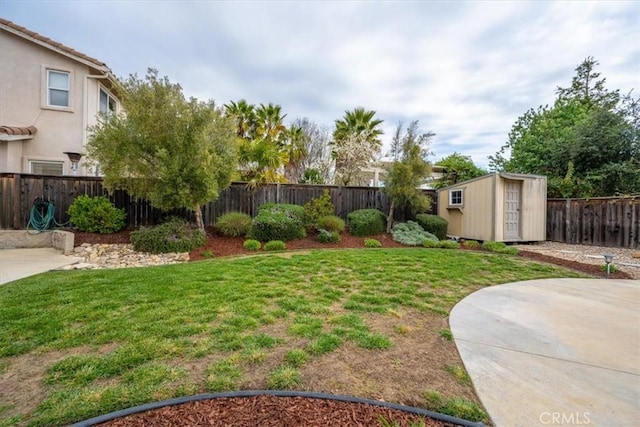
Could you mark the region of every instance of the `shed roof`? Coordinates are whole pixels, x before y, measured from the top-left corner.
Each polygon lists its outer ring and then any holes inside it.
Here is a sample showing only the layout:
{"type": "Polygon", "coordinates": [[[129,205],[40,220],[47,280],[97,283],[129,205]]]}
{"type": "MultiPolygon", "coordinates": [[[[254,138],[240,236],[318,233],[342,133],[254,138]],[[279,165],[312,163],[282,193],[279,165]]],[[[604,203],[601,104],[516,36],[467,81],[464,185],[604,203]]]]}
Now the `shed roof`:
{"type": "Polygon", "coordinates": [[[466,185],[469,183],[485,179],[496,176],[507,179],[519,180],[534,179],[546,179],[547,177],[543,175],[525,174],[516,173],[494,172],[495,173],[490,173],[468,180],[457,183],[438,189],[438,192],[461,186],[462,185],[466,185]]]}

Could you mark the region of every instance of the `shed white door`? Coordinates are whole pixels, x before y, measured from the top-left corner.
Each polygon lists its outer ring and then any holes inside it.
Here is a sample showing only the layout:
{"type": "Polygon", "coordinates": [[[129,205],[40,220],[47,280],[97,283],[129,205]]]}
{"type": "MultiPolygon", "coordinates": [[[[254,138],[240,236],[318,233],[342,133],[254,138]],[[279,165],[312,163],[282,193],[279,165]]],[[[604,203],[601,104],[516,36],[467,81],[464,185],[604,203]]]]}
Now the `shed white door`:
{"type": "Polygon", "coordinates": [[[505,180],[505,217],[504,232],[505,240],[520,240],[520,235],[519,231],[520,229],[520,191],[521,183],[518,181],[513,181],[505,180]]]}

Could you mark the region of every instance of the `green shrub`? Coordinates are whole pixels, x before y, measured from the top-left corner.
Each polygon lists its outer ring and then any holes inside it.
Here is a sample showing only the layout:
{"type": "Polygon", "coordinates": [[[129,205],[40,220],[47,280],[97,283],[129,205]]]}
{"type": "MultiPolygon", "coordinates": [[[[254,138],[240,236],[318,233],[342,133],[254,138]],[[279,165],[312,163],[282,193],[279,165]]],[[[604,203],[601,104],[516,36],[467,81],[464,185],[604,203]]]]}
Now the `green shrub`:
{"type": "Polygon", "coordinates": [[[414,246],[422,245],[425,240],[432,240],[437,241],[437,237],[432,234],[427,232],[417,223],[412,221],[409,221],[405,223],[397,223],[393,226],[392,235],[393,240],[405,245],[414,246]]]}
{"type": "Polygon", "coordinates": [[[70,218],[71,225],[84,232],[97,232],[103,234],[107,234],[116,232],[124,228],[126,215],[123,209],[115,208],[108,198],[103,196],[99,197],[92,197],[85,195],[81,195],[76,198],[70,206],[67,212],[70,218]]]}
{"type": "Polygon", "coordinates": [[[518,255],[519,253],[519,249],[515,247],[511,246],[508,246],[505,248],[498,252],[500,253],[510,255],[518,255]]]}
{"type": "Polygon", "coordinates": [[[463,246],[470,249],[477,249],[481,247],[480,243],[478,241],[472,240],[467,240],[469,241],[464,241],[463,246]]]}
{"type": "MultiPolygon", "coordinates": [[[[335,215],[335,207],[332,201],[329,191],[325,189],[322,195],[307,202],[303,207],[305,219],[305,226],[307,230],[310,230],[318,225],[318,220],[323,217],[335,215]]],[[[318,226],[320,228],[327,228],[318,226]]]]}
{"type": "Polygon", "coordinates": [[[192,227],[184,221],[174,219],[158,226],[150,227],[143,227],[138,230],[133,232],[130,237],[133,248],[137,251],[155,253],[182,252],[188,252],[206,243],[206,235],[199,229],[192,227]]]}
{"type": "Polygon", "coordinates": [[[445,240],[447,232],[448,225],[448,221],[441,217],[436,215],[424,214],[417,214],[416,217],[416,222],[421,225],[424,230],[436,236],[440,240],[445,240]]]}
{"type": "Polygon", "coordinates": [[[244,241],[243,245],[244,249],[251,251],[257,251],[261,248],[261,244],[259,241],[252,239],[248,239],[244,241]]]}
{"type": "Polygon", "coordinates": [[[302,206],[289,204],[281,204],[267,203],[259,207],[257,216],[253,219],[251,227],[247,234],[247,238],[263,241],[279,240],[286,241],[302,238],[306,236],[304,225],[304,210],[302,206]]]}
{"type": "Polygon", "coordinates": [[[381,248],[382,246],[381,242],[375,239],[364,239],[364,246],[367,248],[381,248]]]}
{"type": "Polygon", "coordinates": [[[423,240],[422,246],[428,248],[436,248],[440,247],[440,241],[430,240],[425,240],[424,242],[423,240]]]}
{"type": "Polygon", "coordinates": [[[246,235],[251,227],[252,219],[250,215],[239,212],[231,212],[221,216],[216,223],[216,228],[222,235],[234,237],[246,235]]]}
{"type": "Polygon", "coordinates": [[[440,248],[447,249],[459,249],[461,245],[457,242],[452,240],[443,240],[438,242],[437,241],[439,249],[440,248]]]}
{"type": "Polygon", "coordinates": [[[380,211],[376,209],[362,209],[351,212],[347,215],[348,227],[350,233],[356,236],[368,236],[380,234],[385,231],[386,223],[386,216],[380,211]]]}
{"type": "Polygon", "coordinates": [[[340,236],[338,232],[321,229],[318,230],[318,235],[316,236],[316,240],[321,243],[336,243],[340,241],[340,236]]]}
{"type": "Polygon", "coordinates": [[[317,229],[323,229],[329,231],[334,231],[338,233],[342,233],[345,229],[345,222],[340,217],[332,215],[324,216],[318,219],[316,225],[317,229]]]}
{"type": "Polygon", "coordinates": [[[519,252],[518,248],[512,247],[508,247],[505,243],[501,242],[491,241],[487,241],[482,244],[482,247],[486,250],[493,252],[511,255],[517,255],[519,252]]]}
{"type": "Polygon", "coordinates": [[[286,249],[286,245],[283,241],[279,240],[274,240],[267,242],[264,246],[265,251],[273,251],[284,250],[286,249]]]}

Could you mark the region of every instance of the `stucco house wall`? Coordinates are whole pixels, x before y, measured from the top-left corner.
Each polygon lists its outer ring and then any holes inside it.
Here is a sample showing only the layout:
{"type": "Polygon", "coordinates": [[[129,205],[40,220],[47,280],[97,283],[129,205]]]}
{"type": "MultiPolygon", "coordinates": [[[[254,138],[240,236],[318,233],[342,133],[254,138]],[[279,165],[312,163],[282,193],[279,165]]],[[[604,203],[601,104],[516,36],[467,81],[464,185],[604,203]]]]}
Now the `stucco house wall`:
{"type": "Polygon", "coordinates": [[[100,107],[100,89],[111,97],[116,110],[120,109],[120,104],[113,92],[115,79],[108,67],[101,62],[6,20],[0,19],[0,172],[37,173],[32,166],[33,162],[52,162],[57,165],[62,164],[62,175],[95,175],[95,168],[87,166],[83,158],[77,171],[72,171],[72,163],[66,152],[85,154],[85,147],[88,137],[87,127],[97,123],[100,107]],[[53,106],[48,100],[48,70],[69,73],[69,106],[53,106]],[[26,127],[30,127],[36,131],[30,135],[23,134],[26,127]]]}

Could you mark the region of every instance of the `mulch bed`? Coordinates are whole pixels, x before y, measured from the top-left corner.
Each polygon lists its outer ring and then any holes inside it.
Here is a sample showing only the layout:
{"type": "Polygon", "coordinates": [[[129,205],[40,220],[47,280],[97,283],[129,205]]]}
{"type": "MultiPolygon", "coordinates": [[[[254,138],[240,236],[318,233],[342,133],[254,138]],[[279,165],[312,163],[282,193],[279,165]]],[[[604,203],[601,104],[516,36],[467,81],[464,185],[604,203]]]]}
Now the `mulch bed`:
{"type": "Polygon", "coordinates": [[[400,426],[423,425],[427,427],[448,427],[454,424],[428,418],[398,410],[366,404],[304,397],[280,397],[269,395],[260,395],[251,397],[219,398],[192,402],[160,408],[128,416],[100,424],[105,427],[134,427],[141,426],[150,427],[219,426],[249,427],[260,426],[299,426],[314,427],[337,426],[382,426],[381,417],[391,425],[400,426]]]}

